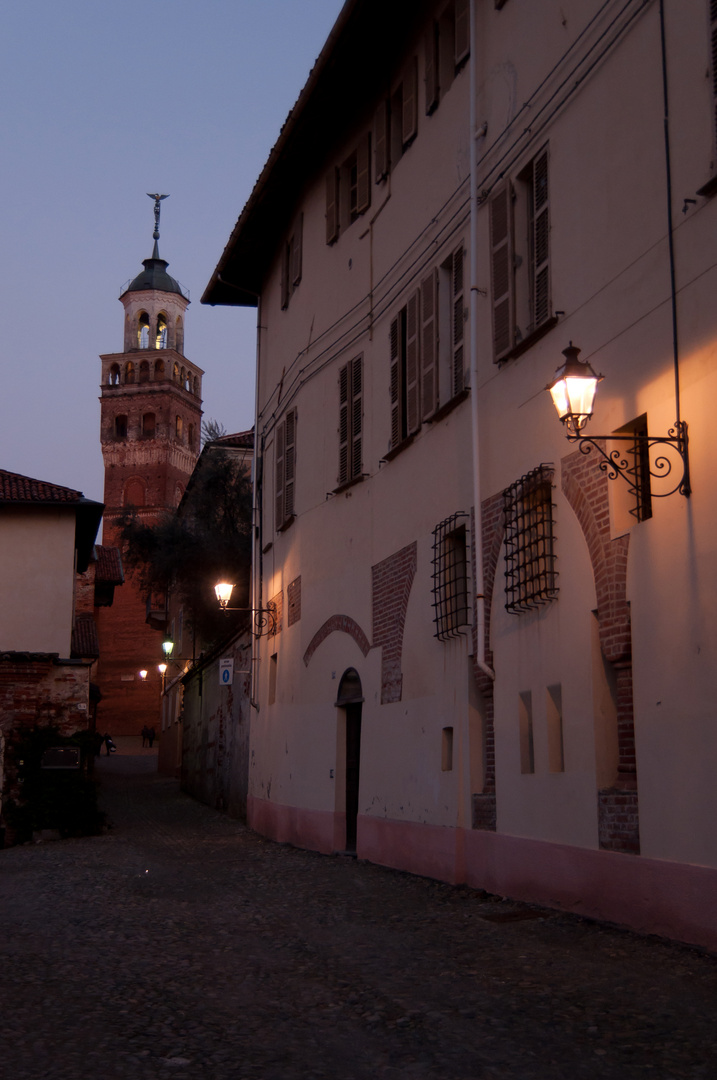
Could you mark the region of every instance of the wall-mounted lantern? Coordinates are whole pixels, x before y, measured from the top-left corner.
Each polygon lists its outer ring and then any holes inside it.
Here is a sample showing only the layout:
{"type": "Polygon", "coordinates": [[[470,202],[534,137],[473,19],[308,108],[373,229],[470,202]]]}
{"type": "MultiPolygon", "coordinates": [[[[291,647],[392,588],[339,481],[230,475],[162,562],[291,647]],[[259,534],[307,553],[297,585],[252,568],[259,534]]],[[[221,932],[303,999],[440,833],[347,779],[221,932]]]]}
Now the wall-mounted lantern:
{"type": "Polygon", "coordinates": [[[257,638],[265,631],[269,634],[276,633],[276,606],[270,602],[266,608],[231,607],[229,602],[234,588],[234,584],[223,581],[215,585],[215,593],[222,611],[232,611],[252,613],[257,638]]]}
{"type": "Polygon", "coordinates": [[[651,478],[666,479],[672,472],[676,454],[682,462],[682,472],[677,481],[669,490],[652,490],[652,496],[664,497],[677,492],[687,497],[691,493],[689,470],[687,424],[678,419],[666,436],[655,436],[633,432],[622,434],[598,435],[586,436],[581,432],[592,416],[597,387],[603,376],[595,373],[589,363],[579,360],[580,349],[571,342],[563,352],[566,361],[557,369],[555,380],[545,388],[550,393],[560,420],[565,425],[568,441],[578,442],[581,453],[589,453],[592,446],[603,456],[599,466],[613,480],[619,475],[632,484],[634,465],[629,462],[620,448],[606,451],[600,443],[621,442],[644,450],[651,478]],[[669,448],[669,452],[650,456],[649,451],[652,447],[669,448]]]}

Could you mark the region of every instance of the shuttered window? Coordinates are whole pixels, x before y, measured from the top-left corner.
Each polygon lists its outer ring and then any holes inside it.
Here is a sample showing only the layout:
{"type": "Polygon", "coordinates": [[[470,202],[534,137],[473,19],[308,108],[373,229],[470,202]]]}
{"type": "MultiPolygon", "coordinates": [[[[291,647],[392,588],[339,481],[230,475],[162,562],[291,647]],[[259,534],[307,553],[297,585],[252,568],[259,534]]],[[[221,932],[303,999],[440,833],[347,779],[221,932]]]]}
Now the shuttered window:
{"type": "Polygon", "coordinates": [[[511,192],[510,184],[506,184],[490,199],[490,231],[493,333],[494,360],[499,361],[505,357],[513,346],[514,305],[512,215],[511,192]]]}
{"type": "Polygon", "coordinates": [[[285,244],[282,255],[281,278],[281,305],[283,309],[288,307],[290,297],[301,280],[302,271],[303,219],[303,215],[301,213],[292,234],[285,244]]]}
{"type": "Polygon", "coordinates": [[[438,294],[438,273],[434,270],[421,282],[421,364],[422,382],[421,387],[422,417],[425,421],[434,414],[438,406],[438,314],[437,310],[438,294]]]}
{"type": "Polygon", "coordinates": [[[288,411],[282,422],[278,426],[276,430],[275,475],[275,526],[277,531],[281,531],[294,518],[295,510],[296,417],[296,408],[288,411]]]}
{"type": "Polygon", "coordinates": [[[531,303],[532,329],[537,328],[550,317],[549,231],[548,167],[548,155],[546,147],[533,161],[530,207],[531,243],[530,247],[531,263],[531,303]]]}
{"type": "Polygon", "coordinates": [[[339,233],[339,170],[333,166],[327,175],[326,182],[326,243],[331,244],[337,240],[339,233]]]}
{"type": "Polygon", "coordinates": [[[402,113],[401,130],[404,149],[417,133],[418,111],[418,74],[417,59],[414,55],[408,62],[403,72],[402,113]]]}
{"type": "Polygon", "coordinates": [[[425,110],[427,114],[432,113],[439,103],[439,54],[438,47],[439,43],[438,32],[438,27],[435,21],[431,20],[425,34],[424,41],[425,84],[426,96],[425,110]]]}
{"type": "Polygon", "coordinates": [[[338,484],[342,485],[361,477],[362,459],[363,373],[363,358],[359,356],[350,361],[340,369],[339,376],[339,461],[338,484]]]}
{"type": "Polygon", "coordinates": [[[517,176],[514,184],[508,182],[496,191],[489,204],[493,333],[494,358],[496,362],[509,358],[512,352],[539,330],[549,328],[552,318],[550,263],[550,212],[548,162],[548,149],[546,145],[517,176]]]}
{"type": "Polygon", "coordinates": [[[388,100],[382,100],[377,109],[374,118],[374,176],[377,183],[384,179],[388,175],[389,169],[389,105],[388,100]]]}
{"type": "Polygon", "coordinates": [[[454,396],[462,392],[464,388],[464,253],[461,245],[454,253],[452,259],[452,392],[454,396]]]}
{"type": "Polygon", "coordinates": [[[457,66],[463,62],[470,54],[470,7],[469,0],[455,0],[455,62],[457,66]]]}
{"type": "Polygon", "coordinates": [[[717,0],[710,0],[710,22],[711,44],[712,86],[713,96],[713,133],[714,145],[717,149],[717,0]]]}

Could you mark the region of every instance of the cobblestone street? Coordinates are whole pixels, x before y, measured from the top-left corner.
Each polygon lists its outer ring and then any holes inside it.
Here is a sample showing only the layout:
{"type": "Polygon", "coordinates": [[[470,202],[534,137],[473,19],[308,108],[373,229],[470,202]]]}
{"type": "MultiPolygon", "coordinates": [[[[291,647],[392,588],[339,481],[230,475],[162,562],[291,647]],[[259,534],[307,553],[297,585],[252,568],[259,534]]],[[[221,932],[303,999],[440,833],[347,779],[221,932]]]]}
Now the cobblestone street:
{"type": "Polygon", "coordinates": [[[190,1080],[399,1080],[532,1080],[709,1078],[714,1076],[717,961],[694,950],[339,857],[324,857],[264,841],[237,822],[180,794],[178,782],[157,775],[154,751],[102,757],[98,771],[112,828],[102,837],[27,845],[0,852],[0,1010],[0,1073],[5,1080],[185,1077],[190,1080]]]}

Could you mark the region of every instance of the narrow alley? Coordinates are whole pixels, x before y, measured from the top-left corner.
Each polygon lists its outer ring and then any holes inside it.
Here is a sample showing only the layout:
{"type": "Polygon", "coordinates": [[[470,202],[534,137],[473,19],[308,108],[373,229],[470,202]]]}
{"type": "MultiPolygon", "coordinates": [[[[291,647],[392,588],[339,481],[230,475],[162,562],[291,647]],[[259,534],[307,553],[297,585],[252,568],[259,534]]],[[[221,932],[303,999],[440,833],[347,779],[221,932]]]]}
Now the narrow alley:
{"type": "Polygon", "coordinates": [[[186,1077],[195,1080],[532,1080],[708,1078],[714,1076],[717,961],[699,951],[338,856],[326,857],[265,841],[237,822],[182,795],[177,781],[156,774],[156,750],[131,753],[121,751],[99,762],[102,801],[112,827],[101,837],[27,845],[0,852],[0,1009],[0,1071],[5,1080],[186,1077]]]}

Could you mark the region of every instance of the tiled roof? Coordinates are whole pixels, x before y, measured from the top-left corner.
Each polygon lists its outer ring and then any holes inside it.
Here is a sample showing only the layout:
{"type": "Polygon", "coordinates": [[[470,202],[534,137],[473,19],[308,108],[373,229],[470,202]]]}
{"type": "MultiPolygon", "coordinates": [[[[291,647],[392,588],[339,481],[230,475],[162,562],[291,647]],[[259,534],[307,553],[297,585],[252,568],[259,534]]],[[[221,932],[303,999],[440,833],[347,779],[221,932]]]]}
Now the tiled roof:
{"type": "Polygon", "coordinates": [[[82,492],[10,472],[0,469],[0,502],[25,503],[75,503],[83,499],[82,492]]]}
{"type": "Polygon", "coordinates": [[[252,449],[254,445],[254,433],[253,429],[238,433],[221,436],[208,445],[245,449],[252,449]]]}
{"type": "Polygon", "coordinates": [[[99,641],[97,629],[93,615],[83,614],[76,616],[72,637],[71,654],[73,658],[97,658],[99,654],[99,641]]]}
{"type": "Polygon", "coordinates": [[[119,548],[100,545],[95,545],[95,551],[97,562],[95,576],[95,582],[118,585],[124,583],[124,576],[119,548]]]}

